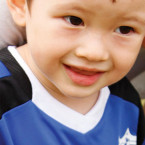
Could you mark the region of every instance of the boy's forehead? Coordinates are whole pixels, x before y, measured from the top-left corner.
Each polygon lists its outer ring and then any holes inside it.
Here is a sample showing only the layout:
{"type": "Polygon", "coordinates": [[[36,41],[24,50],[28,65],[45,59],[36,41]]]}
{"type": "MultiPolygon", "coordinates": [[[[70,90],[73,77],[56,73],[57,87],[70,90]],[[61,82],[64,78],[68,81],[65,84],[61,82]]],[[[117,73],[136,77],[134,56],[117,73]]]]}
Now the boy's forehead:
{"type": "Polygon", "coordinates": [[[103,4],[107,3],[114,4],[127,4],[125,5],[129,4],[130,5],[131,4],[132,5],[136,3],[137,5],[137,3],[140,4],[145,3],[145,0],[90,0],[92,1],[88,0],[68,0],[70,1],[66,0],[60,0],[62,1],[58,0],[48,0],[48,2],[52,2],[51,1],[59,3],[69,3],[67,4],[75,3],[79,3],[86,4],[84,3],[97,4],[103,4]]]}
{"type": "Polygon", "coordinates": [[[132,8],[131,9],[137,10],[138,8],[138,10],[143,8],[145,11],[145,0],[90,0],[92,1],[88,0],[68,0],[70,1],[66,0],[49,0],[47,1],[52,1],[53,5],[55,3],[58,7],[61,6],[68,7],[80,5],[82,7],[91,8],[91,9],[96,11],[97,9],[95,8],[102,7],[106,7],[106,9],[109,8],[116,8],[116,10],[132,8]]]}
{"type": "Polygon", "coordinates": [[[98,13],[105,10],[105,11],[116,12],[125,12],[127,13],[140,11],[145,12],[145,0],[45,0],[48,1],[52,1],[53,5],[54,7],[54,4],[57,8],[64,9],[69,9],[73,8],[75,9],[80,8],[85,9],[89,11],[96,12],[98,13]]]}

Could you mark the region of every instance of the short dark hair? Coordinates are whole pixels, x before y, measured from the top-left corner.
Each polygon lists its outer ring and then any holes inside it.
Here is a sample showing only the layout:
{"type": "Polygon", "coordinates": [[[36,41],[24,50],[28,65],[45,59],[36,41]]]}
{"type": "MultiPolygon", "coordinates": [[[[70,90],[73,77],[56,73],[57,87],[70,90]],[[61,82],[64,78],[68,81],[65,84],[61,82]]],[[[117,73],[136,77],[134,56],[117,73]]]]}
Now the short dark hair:
{"type": "Polygon", "coordinates": [[[33,0],[27,0],[28,7],[30,8],[32,1],[33,0]]]}

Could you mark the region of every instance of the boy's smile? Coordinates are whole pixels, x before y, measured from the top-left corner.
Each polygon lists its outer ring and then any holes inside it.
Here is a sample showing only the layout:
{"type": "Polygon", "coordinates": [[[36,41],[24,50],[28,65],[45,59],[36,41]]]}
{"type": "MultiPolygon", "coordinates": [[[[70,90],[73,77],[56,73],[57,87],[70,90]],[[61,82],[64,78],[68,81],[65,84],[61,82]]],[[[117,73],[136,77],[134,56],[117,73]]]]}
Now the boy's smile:
{"type": "Polygon", "coordinates": [[[65,67],[67,75],[68,75],[73,82],[79,85],[86,86],[88,86],[94,84],[99,78],[103,72],[102,72],[98,70],[87,68],[83,68],[79,66],[75,67],[77,66],[74,67],[65,65],[64,67],[65,67]]]}
{"type": "MultiPolygon", "coordinates": [[[[23,47],[19,51],[34,73],[48,91],[53,90],[51,93],[60,101],[74,109],[70,104],[72,104],[72,99],[82,99],[82,107],[79,103],[81,109],[83,106],[83,101],[93,105],[96,101],[101,88],[109,85],[121,79],[125,75],[126,75],[134,63],[139,51],[145,32],[145,0],[119,0],[116,2],[112,2],[109,0],[59,0],[34,0],[29,11],[26,7],[26,13],[25,15],[26,19],[27,37],[28,43],[23,47]]],[[[74,107],[77,103],[74,100],[74,107]]]]}

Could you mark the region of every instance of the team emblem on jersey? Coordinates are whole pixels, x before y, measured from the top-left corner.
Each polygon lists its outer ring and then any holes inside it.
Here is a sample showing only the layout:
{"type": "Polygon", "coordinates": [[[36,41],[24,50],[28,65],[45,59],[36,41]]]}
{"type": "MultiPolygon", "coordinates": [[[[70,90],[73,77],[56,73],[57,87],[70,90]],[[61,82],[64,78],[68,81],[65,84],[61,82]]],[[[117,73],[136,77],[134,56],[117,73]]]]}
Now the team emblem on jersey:
{"type": "Polygon", "coordinates": [[[121,138],[119,138],[119,145],[137,145],[137,137],[131,134],[129,128],[128,128],[125,133],[125,135],[121,138]]]}

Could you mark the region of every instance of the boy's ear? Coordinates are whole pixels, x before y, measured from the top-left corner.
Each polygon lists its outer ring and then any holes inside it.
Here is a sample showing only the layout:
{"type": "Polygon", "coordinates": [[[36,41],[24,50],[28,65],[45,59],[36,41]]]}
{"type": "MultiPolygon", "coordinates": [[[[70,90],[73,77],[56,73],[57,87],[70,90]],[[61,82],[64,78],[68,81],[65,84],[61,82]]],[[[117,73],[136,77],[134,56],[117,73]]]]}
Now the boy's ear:
{"type": "Polygon", "coordinates": [[[26,7],[26,3],[25,0],[7,0],[7,3],[10,10],[12,16],[16,24],[20,26],[25,26],[26,23],[25,18],[26,7]]]}

